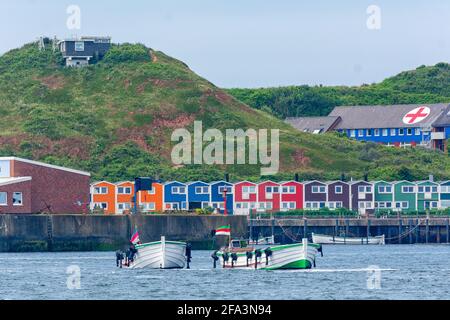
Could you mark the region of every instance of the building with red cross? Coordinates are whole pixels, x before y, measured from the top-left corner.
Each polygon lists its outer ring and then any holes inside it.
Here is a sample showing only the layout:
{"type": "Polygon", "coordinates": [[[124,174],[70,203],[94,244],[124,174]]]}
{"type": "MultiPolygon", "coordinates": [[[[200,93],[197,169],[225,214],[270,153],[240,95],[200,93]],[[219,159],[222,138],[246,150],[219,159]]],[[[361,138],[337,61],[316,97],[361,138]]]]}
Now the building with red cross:
{"type": "Polygon", "coordinates": [[[314,133],[323,133],[329,131],[337,131],[345,134],[349,137],[358,140],[375,142],[397,147],[418,146],[447,151],[447,141],[450,137],[450,104],[436,104],[398,105],[372,106],[349,106],[337,107],[326,117],[314,117],[314,122],[305,120],[311,118],[289,118],[285,120],[300,131],[314,133]],[[320,124],[325,123],[334,123],[328,127],[313,127],[314,123],[320,124]],[[308,127],[302,125],[308,122],[308,127]]]}

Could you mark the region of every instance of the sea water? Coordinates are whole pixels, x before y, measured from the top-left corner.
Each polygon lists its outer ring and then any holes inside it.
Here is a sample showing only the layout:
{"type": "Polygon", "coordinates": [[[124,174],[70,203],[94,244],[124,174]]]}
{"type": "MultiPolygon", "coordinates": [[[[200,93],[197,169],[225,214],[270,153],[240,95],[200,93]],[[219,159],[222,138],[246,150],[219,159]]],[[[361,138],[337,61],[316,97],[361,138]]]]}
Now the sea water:
{"type": "Polygon", "coordinates": [[[267,271],[250,269],[246,270],[214,268],[209,251],[192,251],[191,269],[172,270],[130,269],[120,269],[115,266],[115,252],[31,253],[0,253],[0,299],[215,299],[236,299],[240,300],[267,299],[450,299],[450,245],[441,245],[404,245],[364,246],[336,245],[324,246],[324,257],[317,256],[316,268],[309,270],[287,270],[267,271]]]}

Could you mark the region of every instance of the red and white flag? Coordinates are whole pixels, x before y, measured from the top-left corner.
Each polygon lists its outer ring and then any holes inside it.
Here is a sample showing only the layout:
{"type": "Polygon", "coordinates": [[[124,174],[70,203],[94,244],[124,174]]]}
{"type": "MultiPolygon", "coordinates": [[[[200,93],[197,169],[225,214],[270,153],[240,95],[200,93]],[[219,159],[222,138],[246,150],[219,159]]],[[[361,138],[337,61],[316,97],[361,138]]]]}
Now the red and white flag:
{"type": "Polygon", "coordinates": [[[140,241],[139,234],[137,230],[135,230],[134,234],[132,236],[130,241],[132,244],[136,244],[140,243],[140,241]]]}
{"type": "Polygon", "coordinates": [[[215,234],[216,236],[221,235],[230,236],[231,234],[231,229],[229,225],[227,226],[222,226],[218,228],[215,230],[215,234]]]}

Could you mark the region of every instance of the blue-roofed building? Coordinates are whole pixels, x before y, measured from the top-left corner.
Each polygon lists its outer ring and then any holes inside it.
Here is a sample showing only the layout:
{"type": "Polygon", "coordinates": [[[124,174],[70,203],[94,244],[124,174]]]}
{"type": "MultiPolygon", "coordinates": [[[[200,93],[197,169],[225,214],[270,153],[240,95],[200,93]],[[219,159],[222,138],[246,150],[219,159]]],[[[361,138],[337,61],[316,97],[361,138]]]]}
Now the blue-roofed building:
{"type": "Polygon", "coordinates": [[[196,181],[187,184],[188,202],[188,206],[189,210],[194,210],[200,208],[206,208],[211,206],[210,203],[211,202],[210,197],[210,187],[209,183],[204,182],[200,181],[196,181]]]}
{"type": "Polygon", "coordinates": [[[226,190],[226,199],[227,213],[232,215],[234,204],[234,191],[233,184],[225,181],[210,182],[211,207],[217,209],[221,212],[219,213],[224,213],[224,190],[226,190]]]}
{"type": "Polygon", "coordinates": [[[164,210],[166,211],[188,210],[187,193],[187,188],[186,184],[176,181],[172,181],[164,183],[164,210]]]}

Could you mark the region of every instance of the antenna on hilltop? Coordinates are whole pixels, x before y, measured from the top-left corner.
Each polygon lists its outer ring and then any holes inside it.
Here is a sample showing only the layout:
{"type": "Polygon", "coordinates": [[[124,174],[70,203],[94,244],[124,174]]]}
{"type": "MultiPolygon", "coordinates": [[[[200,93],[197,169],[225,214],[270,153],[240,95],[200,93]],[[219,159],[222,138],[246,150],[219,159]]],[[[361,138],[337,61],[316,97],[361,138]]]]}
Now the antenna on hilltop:
{"type": "Polygon", "coordinates": [[[57,38],[55,34],[52,44],[53,53],[54,52],[56,51],[58,47],[57,42],[57,38]]]}
{"type": "Polygon", "coordinates": [[[45,50],[45,47],[44,38],[42,35],[39,39],[38,44],[39,51],[41,51],[45,50]]]}

